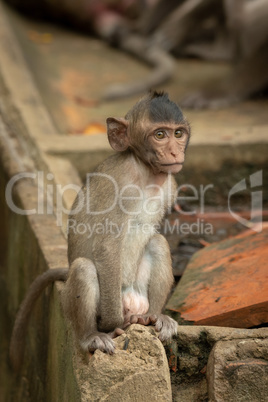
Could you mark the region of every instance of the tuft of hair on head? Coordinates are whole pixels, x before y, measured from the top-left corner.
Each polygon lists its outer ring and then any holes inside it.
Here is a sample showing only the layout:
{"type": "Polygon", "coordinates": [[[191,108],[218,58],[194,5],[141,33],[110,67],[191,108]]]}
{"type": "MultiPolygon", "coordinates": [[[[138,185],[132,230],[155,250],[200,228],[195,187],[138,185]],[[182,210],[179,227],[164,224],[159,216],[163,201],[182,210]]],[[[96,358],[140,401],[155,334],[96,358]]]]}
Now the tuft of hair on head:
{"type": "Polygon", "coordinates": [[[149,90],[148,95],[150,98],[151,99],[162,97],[168,98],[168,94],[167,93],[163,91],[161,91],[151,90],[153,89],[149,90]]]}
{"type": "Polygon", "coordinates": [[[184,117],[182,112],[179,106],[174,102],[169,99],[168,93],[161,91],[150,91],[149,94],[150,99],[149,106],[149,119],[153,122],[169,122],[180,123],[184,121],[184,117]]]}
{"type": "Polygon", "coordinates": [[[134,105],[130,111],[126,114],[125,119],[129,120],[130,127],[137,127],[138,124],[145,119],[147,119],[153,123],[164,122],[170,122],[179,123],[184,122],[184,117],[182,112],[178,105],[174,102],[169,99],[168,93],[161,91],[150,90],[134,105]]]}

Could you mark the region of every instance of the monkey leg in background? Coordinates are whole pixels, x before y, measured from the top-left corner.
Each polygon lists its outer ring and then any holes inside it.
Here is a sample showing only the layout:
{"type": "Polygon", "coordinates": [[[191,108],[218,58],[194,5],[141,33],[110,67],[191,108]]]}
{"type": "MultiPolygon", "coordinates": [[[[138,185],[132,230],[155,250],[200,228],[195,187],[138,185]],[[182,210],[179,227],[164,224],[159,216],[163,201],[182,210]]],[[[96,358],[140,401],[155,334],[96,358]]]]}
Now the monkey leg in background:
{"type": "Polygon", "coordinates": [[[181,104],[186,108],[202,109],[203,108],[219,108],[234,104],[248,98],[249,97],[268,87],[268,40],[266,44],[265,44],[252,55],[238,63],[232,72],[229,78],[220,83],[210,90],[206,89],[202,91],[191,93],[181,100],[181,104]]]}

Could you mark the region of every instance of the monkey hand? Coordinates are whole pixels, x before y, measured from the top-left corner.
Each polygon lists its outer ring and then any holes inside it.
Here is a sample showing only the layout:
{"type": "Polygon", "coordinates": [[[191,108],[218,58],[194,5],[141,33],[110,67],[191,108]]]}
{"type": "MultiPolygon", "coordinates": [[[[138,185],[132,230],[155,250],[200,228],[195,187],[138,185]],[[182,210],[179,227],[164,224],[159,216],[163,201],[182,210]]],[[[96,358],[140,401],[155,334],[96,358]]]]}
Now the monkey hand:
{"type": "MultiPolygon", "coordinates": [[[[129,326],[131,325],[131,320],[130,322],[132,315],[133,317],[133,313],[129,310],[125,311],[124,312],[124,320],[123,327],[121,328],[125,329],[129,326]]],[[[145,325],[144,323],[143,325],[145,325]]]]}
{"type": "Polygon", "coordinates": [[[134,315],[130,317],[130,324],[138,323],[139,324],[147,326],[148,325],[154,325],[157,332],[159,332],[159,339],[162,341],[166,341],[170,339],[175,335],[177,334],[177,330],[178,324],[175,320],[170,317],[166,315],[161,314],[157,315],[151,314],[147,314],[145,315],[134,315]]]}

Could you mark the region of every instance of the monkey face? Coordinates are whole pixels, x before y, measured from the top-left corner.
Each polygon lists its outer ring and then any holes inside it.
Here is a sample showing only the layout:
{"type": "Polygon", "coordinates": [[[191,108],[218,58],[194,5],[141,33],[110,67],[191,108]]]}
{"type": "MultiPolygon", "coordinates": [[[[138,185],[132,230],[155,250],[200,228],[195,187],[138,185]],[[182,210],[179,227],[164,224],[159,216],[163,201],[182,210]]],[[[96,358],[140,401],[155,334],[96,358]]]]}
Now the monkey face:
{"type": "Polygon", "coordinates": [[[188,125],[171,123],[154,124],[150,123],[150,131],[146,134],[149,151],[148,162],[153,168],[155,173],[169,173],[176,174],[181,170],[184,162],[185,152],[189,139],[189,130],[188,125]]]}
{"type": "Polygon", "coordinates": [[[154,92],[149,94],[143,98],[129,111],[125,117],[120,119],[112,118],[107,118],[107,131],[110,144],[114,150],[122,152],[128,149],[138,158],[151,168],[154,174],[169,173],[176,174],[181,170],[184,162],[185,151],[189,141],[190,133],[190,127],[181,110],[175,103],[169,100],[167,94],[154,92]]]}

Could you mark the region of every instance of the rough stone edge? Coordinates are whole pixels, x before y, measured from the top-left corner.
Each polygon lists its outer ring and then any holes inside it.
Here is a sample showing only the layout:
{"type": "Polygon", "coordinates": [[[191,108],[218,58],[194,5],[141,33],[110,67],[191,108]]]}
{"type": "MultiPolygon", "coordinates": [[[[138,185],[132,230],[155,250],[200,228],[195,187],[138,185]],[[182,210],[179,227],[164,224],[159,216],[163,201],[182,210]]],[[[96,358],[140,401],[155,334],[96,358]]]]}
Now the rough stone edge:
{"type": "Polygon", "coordinates": [[[189,341],[193,341],[198,340],[200,333],[203,333],[206,337],[207,341],[213,346],[217,341],[221,341],[239,339],[263,338],[263,339],[268,337],[268,328],[245,329],[241,328],[234,328],[211,326],[178,326],[178,338],[186,337],[189,341]]]}

